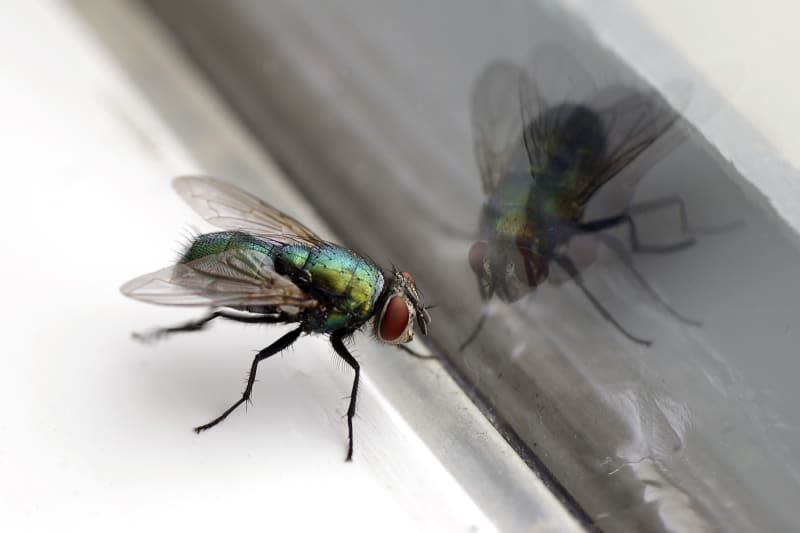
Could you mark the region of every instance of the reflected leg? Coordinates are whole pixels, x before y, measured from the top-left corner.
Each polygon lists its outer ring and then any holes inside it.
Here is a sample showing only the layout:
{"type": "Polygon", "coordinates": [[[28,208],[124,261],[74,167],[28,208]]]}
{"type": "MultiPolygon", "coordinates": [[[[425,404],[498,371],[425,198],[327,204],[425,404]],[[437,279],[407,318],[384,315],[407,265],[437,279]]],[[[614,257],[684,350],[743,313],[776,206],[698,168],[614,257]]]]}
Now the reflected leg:
{"type": "Polygon", "coordinates": [[[464,342],[459,346],[458,351],[461,352],[476,339],[478,335],[483,327],[488,316],[488,308],[489,304],[488,301],[485,301],[482,307],[481,314],[475,326],[470,334],[464,342]]]}
{"type": "Polygon", "coordinates": [[[634,336],[622,327],[622,326],[587,288],[584,283],[581,275],[571,259],[563,255],[557,255],[553,258],[561,268],[563,268],[590,301],[601,316],[617,328],[619,332],[632,341],[645,346],[650,346],[653,342],[634,336]]]}
{"type": "Polygon", "coordinates": [[[683,235],[689,235],[688,219],[684,202],[679,196],[668,197],[633,205],[624,212],[618,215],[593,221],[580,223],[577,227],[579,232],[590,233],[600,232],[624,224],[628,224],[631,247],[634,252],[641,253],[672,253],[689,247],[696,243],[694,237],[689,236],[685,240],[669,245],[644,245],[639,240],[636,225],[631,215],[645,213],[658,210],[677,205],[681,223],[681,230],[683,235]]]}
{"type": "Polygon", "coordinates": [[[220,416],[208,423],[194,428],[195,432],[199,433],[214,426],[226,418],[232,412],[243,403],[249,400],[255,380],[257,371],[258,364],[265,359],[287,348],[294,343],[302,332],[302,328],[297,328],[283,336],[266,348],[260,351],[253,360],[249,374],[246,387],[241,398],[225,411],[220,416]]]}
{"type": "Polygon", "coordinates": [[[396,347],[409,355],[419,359],[428,360],[437,359],[437,356],[433,354],[424,354],[416,351],[408,347],[403,344],[397,344],[396,347]]]}
{"type": "Polygon", "coordinates": [[[682,198],[678,196],[670,196],[631,205],[625,210],[630,214],[641,214],[659,210],[672,206],[678,206],[682,235],[688,235],[691,233],[688,222],[687,210],[684,202],[682,198]]]}
{"type": "Polygon", "coordinates": [[[633,264],[629,255],[620,240],[613,236],[605,234],[598,234],[597,238],[603,242],[609,250],[615,253],[621,262],[627,267],[629,271],[650,296],[657,302],[672,316],[678,320],[687,324],[700,327],[702,323],[684,316],[679,313],[670,306],[645,279],[633,264]]]}

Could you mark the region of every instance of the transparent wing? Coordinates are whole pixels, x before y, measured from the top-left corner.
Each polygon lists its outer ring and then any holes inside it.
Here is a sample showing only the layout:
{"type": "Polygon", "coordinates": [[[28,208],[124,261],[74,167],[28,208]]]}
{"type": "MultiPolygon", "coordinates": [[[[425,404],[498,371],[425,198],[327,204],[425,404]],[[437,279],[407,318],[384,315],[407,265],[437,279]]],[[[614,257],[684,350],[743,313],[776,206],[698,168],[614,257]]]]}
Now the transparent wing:
{"type": "Polygon", "coordinates": [[[173,179],[173,186],[177,193],[199,214],[210,223],[220,228],[253,233],[276,241],[295,240],[311,244],[319,243],[323,240],[303,224],[252,195],[230,184],[209,177],[187,176],[173,179]]]}
{"type": "Polygon", "coordinates": [[[471,115],[475,158],[480,172],[484,194],[491,195],[501,178],[512,170],[513,166],[519,162],[519,155],[524,153],[521,136],[523,127],[519,96],[520,84],[527,84],[527,76],[521,68],[509,62],[496,60],[484,69],[473,86],[471,101],[471,115]]]}
{"type": "Polygon", "coordinates": [[[597,93],[597,80],[576,58],[573,54],[561,45],[551,43],[540,45],[537,49],[527,70],[536,93],[535,97],[536,105],[540,111],[565,102],[586,102],[597,93]]]}
{"type": "Polygon", "coordinates": [[[596,85],[592,77],[565,48],[555,45],[544,45],[538,49],[528,70],[531,74],[522,78],[519,85],[517,98],[524,125],[522,132],[528,163],[534,168],[542,168],[546,164],[550,151],[548,143],[561,136],[565,126],[563,122],[569,115],[553,111],[565,104],[587,104],[592,95],[597,93],[596,85]]]}
{"type": "MultiPolygon", "coordinates": [[[[673,108],[660,93],[654,90],[641,91],[628,87],[619,86],[606,88],[597,95],[592,103],[602,121],[607,142],[606,154],[591,180],[586,179],[580,194],[584,202],[596,192],[598,188],[617,175],[647,150],[646,160],[640,163],[638,170],[641,174],[659,160],[684,138],[685,133],[676,129],[668,142],[661,143],[658,151],[648,150],[658,140],[665,136],[680,119],[680,113],[673,108]]],[[[692,89],[688,83],[682,85],[672,92],[676,94],[680,101],[688,101],[692,89]]]]}
{"type": "MultiPolygon", "coordinates": [[[[619,79],[601,89],[592,77],[568,51],[558,46],[551,45],[540,48],[534,57],[530,77],[523,77],[519,87],[519,102],[524,125],[523,141],[531,168],[543,168],[552,156],[551,141],[580,136],[580,131],[566,131],[575,126],[564,123],[572,117],[568,112],[559,112],[560,106],[583,106],[596,116],[601,128],[604,140],[602,152],[584,154],[583,158],[590,163],[570,184],[574,198],[584,205],[596,191],[635,160],[669,130],[681,116],[658,92],[632,79],[623,81],[619,79]]],[[[671,143],[662,143],[662,151],[654,154],[637,169],[642,173],[660,159],[681,139],[677,134],[671,143]]],[[[688,101],[691,89],[688,84],[673,87],[679,105],[688,101]]],[[[603,73],[605,78],[623,78],[610,64],[603,73]]]]}
{"type": "Polygon", "coordinates": [[[212,307],[253,305],[264,306],[290,306],[304,308],[317,306],[317,302],[302,291],[287,278],[275,272],[267,255],[249,250],[231,250],[219,254],[207,256],[184,264],[178,264],[134,279],[121,286],[121,292],[132,298],[154,304],[180,306],[208,306],[212,307]]]}

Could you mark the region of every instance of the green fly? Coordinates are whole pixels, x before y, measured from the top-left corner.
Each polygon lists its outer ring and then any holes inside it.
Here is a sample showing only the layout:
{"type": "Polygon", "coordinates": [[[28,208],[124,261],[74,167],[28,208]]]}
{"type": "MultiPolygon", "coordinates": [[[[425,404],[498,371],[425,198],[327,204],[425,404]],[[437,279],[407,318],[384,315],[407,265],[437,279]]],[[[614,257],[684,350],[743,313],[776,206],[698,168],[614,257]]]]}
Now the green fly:
{"type": "MultiPolygon", "coordinates": [[[[655,90],[641,90],[625,85],[613,85],[600,89],[569,53],[555,45],[539,49],[530,72],[507,61],[492,62],[477,79],[472,92],[472,119],[475,154],[486,199],[480,216],[478,240],[469,248],[468,260],[478,278],[480,295],[485,302],[494,296],[510,303],[531,292],[550,277],[553,263],[580,288],[599,313],[626,337],[639,344],[651,343],[628,332],[584,285],[577,263],[569,256],[571,240],[580,235],[594,234],[621,258],[645,289],[675,317],[692,324],[667,306],[636,270],[618,240],[599,232],[624,224],[628,227],[632,251],[659,253],[681,250],[695,242],[689,235],[682,199],[673,197],[621,210],[600,218],[586,221],[586,207],[599,191],[675,125],[679,115],[655,90]],[[672,206],[679,206],[685,240],[665,246],[648,246],[639,242],[632,214],[672,206]]],[[[486,318],[486,306],[478,322],[462,349],[475,338],[486,318]]],[[[653,156],[644,164],[653,164],[658,158],[653,156]]]]}
{"type": "Polygon", "coordinates": [[[250,398],[259,362],[289,347],[303,334],[324,334],[329,336],[333,349],[355,372],[347,414],[348,442],[346,459],[351,461],[353,452],[353,425],[359,381],[359,364],[346,347],[345,340],[371,320],[375,336],[382,342],[395,344],[411,353],[403,344],[413,340],[415,322],[424,336],[428,334],[430,317],[412,276],[397,270],[387,273],[371,260],[347,248],[322,239],[298,221],[246,192],[226,183],[206,177],[182,177],[174,180],[173,185],[178,194],[207,221],[224,230],[195,237],[175,265],[134,279],[122,286],[121,293],[134,299],[161,305],[210,307],[210,312],[203,317],[178,326],[156,329],[138,338],[151,339],[179,332],[200,330],[216,318],[254,324],[295,323],[297,327],[257,353],[252,363],[244,392],[236,402],[215,419],[194,429],[198,433],[213,427],[250,398]]]}

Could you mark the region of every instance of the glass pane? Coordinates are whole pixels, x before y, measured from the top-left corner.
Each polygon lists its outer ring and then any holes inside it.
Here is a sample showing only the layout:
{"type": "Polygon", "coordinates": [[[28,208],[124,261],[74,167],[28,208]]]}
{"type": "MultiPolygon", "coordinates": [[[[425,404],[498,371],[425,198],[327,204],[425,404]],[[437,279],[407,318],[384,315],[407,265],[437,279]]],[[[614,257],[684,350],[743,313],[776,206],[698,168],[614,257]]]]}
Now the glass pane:
{"type": "MultiPolygon", "coordinates": [[[[744,133],[749,127],[673,55],[661,59],[647,84],[600,44],[590,27],[552,3],[508,2],[270,1],[151,2],[153,9],[348,245],[415,274],[428,302],[436,303],[430,344],[530,463],[554,479],[597,525],[607,530],[790,529],[800,491],[795,389],[798,301],[796,233],[773,212],[753,185],[682,119],[673,120],[670,104],[694,121],[724,120],[744,133]],[[497,189],[483,187],[474,152],[474,138],[486,125],[490,144],[515,147],[505,168],[518,174],[572,176],[568,194],[547,194],[550,203],[582,197],[588,205],[584,217],[564,217],[570,206],[546,206],[558,215],[556,229],[565,231],[563,221],[585,222],[630,212],[642,245],[692,244],[667,253],[633,253],[627,224],[599,233],[600,224],[577,233],[559,253],[574,261],[587,290],[619,325],[605,319],[556,259],[556,251],[527,239],[525,250],[548,253],[531,257],[471,246],[496,234],[479,222],[485,205],[496,205],[497,189]],[[496,272],[516,274],[516,288],[492,277],[493,298],[485,299],[469,261],[470,249],[496,272]],[[500,114],[512,122],[510,135],[490,128],[475,94],[499,99],[500,114]],[[573,138],[605,141],[609,156],[593,161],[573,138]],[[588,185],[580,197],[576,192],[586,174],[611,178],[599,191],[588,185]],[[513,72],[526,72],[533,81],[503,88],[513,72]],[[488,318],[472,343],[461,349],[484,311],[488,318]],[[540,125],[524,139],[518,121],[540,125]],[[587,116],[563,105],[586,104],[587,116]],[[686,209],[688,230],[681,227],[681,205],[686,209]],[[584,138],[597,122],[602,133],[584,138]],[[533,291],[545,269],[548,280],[533,291]],[[560,127],[545,127],[549,115],[560,127]]],[[[553,192],[537,182],[509,195],[553,192]]]]}

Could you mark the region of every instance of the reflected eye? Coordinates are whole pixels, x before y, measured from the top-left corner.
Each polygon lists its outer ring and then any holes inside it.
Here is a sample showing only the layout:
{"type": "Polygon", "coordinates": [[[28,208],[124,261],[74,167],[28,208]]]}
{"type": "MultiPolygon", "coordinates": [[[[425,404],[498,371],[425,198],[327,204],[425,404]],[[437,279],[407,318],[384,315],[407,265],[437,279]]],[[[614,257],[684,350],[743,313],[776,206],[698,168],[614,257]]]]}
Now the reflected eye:
{"type": "Polygon", "coordinates": [[[515,274],[520,280],[526,283],[530,286],[535,286],[536,274],[533,270],[534,266],[530,260],[531,256],[530,252],[526,250],[518,249],[512,255],[512,259],[511,264],[513,264],[515,274]]]}
{"type": "Polygon", "coordinates": [[[379,334],[382,340],[389,342],[397,340],[405,331],[409,323],[409,312],[408,307],[405,301],[402,297],[396,296],[390,299],[386,306],[382,316],[379,330],[379,334]]]}
{"type": "Polygon", "coordinates": [[[525,284],[530,288],[535,288],[547,277],[549,270],[547,262],[545,258],[526,249],[518,248],[511,258],[513,266],[513,272],[517,280],[525,284]]]}
{"type": "Polygon", "coordinates": [[[486,241],[476,241],[470,248],[468,255],[468,260],[471,268],[475,274],[482,274],[484,271],[484,258],[486,253],[487,243],[486,241]]]}

